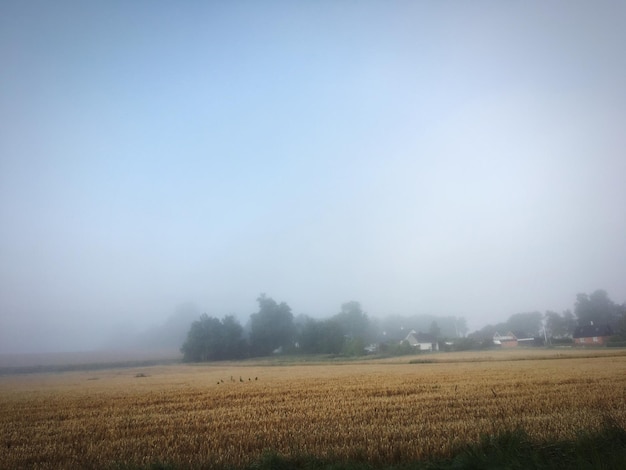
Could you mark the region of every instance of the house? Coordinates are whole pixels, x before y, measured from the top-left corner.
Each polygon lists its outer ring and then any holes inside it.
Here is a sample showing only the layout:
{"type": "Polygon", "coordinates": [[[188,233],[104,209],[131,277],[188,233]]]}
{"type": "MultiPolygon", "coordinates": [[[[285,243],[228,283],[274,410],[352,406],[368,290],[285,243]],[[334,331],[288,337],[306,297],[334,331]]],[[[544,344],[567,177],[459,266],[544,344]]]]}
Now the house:
{"type": "Polygon", "coordinates": [[[493,342],[496,346],[500,346],[504,348],[517,347],[518,345],[518,339],[514,333],[510,332],[504,335],[501,335],[496,331],[493,337],[493,342]]]}
{"type": "Polygon", "coordinates": [[[600,346],[605,344],[613,334],[612,330],[609,325],[600,326],[596,326],[592,323],[589,325],[585,325],[577,327],[574,332],[573,335],[575,345],[580,346],[600,346]]]}
{"type": "Polygon", "coordinates": [[[415,332],[415,330],[411,330],[411,332],[405,337],[404,341],[421,351],[438,351],[439,349],[437,339],[433,336],[429,334],[419,332],[415,332]]]}
{"type": "Polygon", "coordinates": [[[376,343],[372,343],[367,346],[364,349],[366,353],[371,354],[377,353],[379,350],[379,345],[376,343]]]}

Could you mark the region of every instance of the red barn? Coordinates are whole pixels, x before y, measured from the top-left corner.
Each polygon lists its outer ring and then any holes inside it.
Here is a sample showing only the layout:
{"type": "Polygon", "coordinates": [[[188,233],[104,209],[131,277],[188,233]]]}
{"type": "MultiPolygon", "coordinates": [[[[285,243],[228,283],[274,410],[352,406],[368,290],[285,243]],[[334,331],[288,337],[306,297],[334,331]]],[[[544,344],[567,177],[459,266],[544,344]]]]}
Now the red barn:
{"type": "Polygon", "coordinates": [[[598,346],[605,345],[606,343],[613,334],[612,330],[609,325],[600,326],[599,327],[592,324],[577,327],[573,335],[575,345],[580,346],[598,346]]]}

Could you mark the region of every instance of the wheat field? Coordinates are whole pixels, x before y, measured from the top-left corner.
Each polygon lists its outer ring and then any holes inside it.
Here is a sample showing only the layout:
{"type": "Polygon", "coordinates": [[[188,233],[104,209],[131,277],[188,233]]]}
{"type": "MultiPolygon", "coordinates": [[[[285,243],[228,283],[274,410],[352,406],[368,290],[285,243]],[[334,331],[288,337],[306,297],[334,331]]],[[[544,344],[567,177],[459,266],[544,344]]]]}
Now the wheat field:
{"type": "Polygon", "coordinates": [[[409,363],[412,358],[377,361],[280,365],[275,362],[176,365],[47,374],[43,373],[0,377],[0,468],[104,468],[124,464],[146,466],[153,462],[168,462],[185,468],[239,466],[248,465],[269,449],[286,456],[301,455],[380,462],[398,462],[449,455],[459,446],[477,441],[481,435],[521,426],[536,441],[570,438],[582,429],[591,430],[601,427],[608,417],[626,428],[626,351],[571,352],[561,353],[546,351],[540,352],[493,352],[481,354],[437,354],[427,356],[433,363],[409,363]]]}

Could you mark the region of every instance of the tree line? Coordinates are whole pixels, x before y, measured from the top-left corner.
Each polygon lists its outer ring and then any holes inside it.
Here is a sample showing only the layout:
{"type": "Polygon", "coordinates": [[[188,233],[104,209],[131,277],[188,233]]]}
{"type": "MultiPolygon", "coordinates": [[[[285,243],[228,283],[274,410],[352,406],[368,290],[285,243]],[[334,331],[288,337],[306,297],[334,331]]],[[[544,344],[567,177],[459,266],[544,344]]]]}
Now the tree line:
{"type": "Polygon", "coordinates": [[[307,317],[295,318],[289,306],[284,302],[278,303],[272,298],[263,294],[258,297],[259,311],[250,315],[247,336],[242,326],[232,315],[226,316],[221,320],[204,314],[192,324],[186,340],[181,348],[185,361],[204,361],[266,356],[276,352],[296,352],[306,354],[359,354],[373,337],[370,320],[358,301],[352,301],[343,304],[339,313],[328,319],[318,320],[307,317]]]}
{"type": "Polygon", "coordinates": [[[424,315],[410,317],[390,316],[382,320],[370,318],[363,310],[359,302],[352,301],[342,304],[339,312],[328,319],[316,319],[305,316],[294,317],[290,307],[284,302],[279,303],[264,294],[257,297],[258,311],[252,314],[245,329],[232,314],[219,319],[204,314],[197,320],[193,322],[182,347],[183,359],[189,362],[235,359],[266,356],[276,352],[306,354],[360,355],[365,353],[366,346],[373,343],[377,344],[381,351],[400,354],[404,352],[401,342],[412,328],[427,333],[437,340],[452,339],[454,350],[473,349],[491,346],[495,331],[504,334],[511,331],[519,337],[546,339],[550,342],[570,337],[576,327],[592,323],[609,326],[626,342],[626,303],[621,305],[614,303],[603,289],[590,294],[577,294],[574,312],[567,310],[561,313],[550,311],[517,313],[509,317],[507,321],[487,326],[466,336],[468,331],[465,319],[461,317],[439,317],[424,315]]]}
{"type": "Polygon", "coordinates": [[[505,334],[510,331],[514,333],[518,338],[536,338],[540,340],[546,340],[550,343],[570,338],[577,327],[592,324],[599,326],[607,326],[614,332],[617,340],[626,341],[626,303],[620,305],[612,301],[605,290],[599,289],[590,294],[582,293],[577,294],[573,312],[569,309],[562,312],[547,311],[543,314],[537,311],[514,314],[506,321],[494,325],[490,324],[469,335],[469,339],[481,343],[489,343],[495,333],[505,334]]]}

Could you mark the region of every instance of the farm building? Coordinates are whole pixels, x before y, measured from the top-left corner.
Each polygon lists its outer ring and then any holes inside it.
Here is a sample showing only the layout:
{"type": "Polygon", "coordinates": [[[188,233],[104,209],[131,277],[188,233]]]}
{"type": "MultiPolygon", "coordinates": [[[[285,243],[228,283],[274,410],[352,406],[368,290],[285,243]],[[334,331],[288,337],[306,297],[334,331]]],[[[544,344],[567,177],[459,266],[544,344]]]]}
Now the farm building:
{"type": "Polygon", "coordinates": [[[499,346],[506,348],[521,346],[534,346],[536,345],[534,337],[529,337],[520,332],[515,333],[510,331],[505,335],[500,335],[497,331],[493,337],[493,341],[494,345],[499,346]]]}
{"type": "Polygon", "coordinates": [[[439,349],[437,339],[433,336],[429,334],[419,332],[415,332],[415,330],[411,330],[404,340],[406,342],[412,346],[415,347],[421,351],[438,351],[439,349]]]}
{"type": "Polygon", "coordinates": [[[504,347],[508,348],[513,347],[518,347],[518,339],[514,333],[510,332],[504,335],[501,335],[496,331],[493,337],[493,341],[495,345],[504,347]]]}
{"type": "Polygon", "coordinates": [[[612,330],[609,325],[597,326],[591,324],[589,325],[580,326],[575,329],[573,336],[575,345],[586,346],[597,346],[604,345],[613,334],[612,330]]]}

